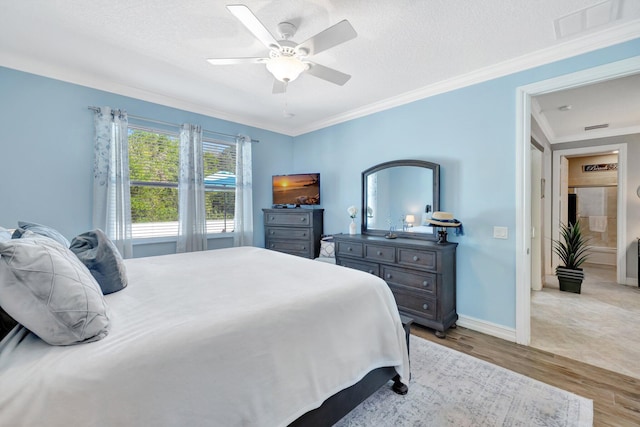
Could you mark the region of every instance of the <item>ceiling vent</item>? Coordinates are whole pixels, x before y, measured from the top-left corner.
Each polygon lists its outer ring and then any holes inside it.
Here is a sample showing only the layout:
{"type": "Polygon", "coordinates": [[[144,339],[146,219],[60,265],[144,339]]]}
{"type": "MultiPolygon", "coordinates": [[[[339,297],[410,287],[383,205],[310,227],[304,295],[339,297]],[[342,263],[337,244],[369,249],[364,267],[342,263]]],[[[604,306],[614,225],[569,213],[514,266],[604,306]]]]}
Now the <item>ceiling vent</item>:
{"type": "Polygon", "coordinates": [[[621,0],[607,0],[605,1],[577,11],[568,15],[559,18],[554,21],[554,25],[557,39],[561,39],[566,37],[571,36],[608,24],[621,18],[621,0]]]}
{"type": "Polygon", "coordinates": [[[584,130],[587,131],[599,129],[608,128],[609,126],[609,124],[607,122],[606,124],[602,124],[589,126],[584,127],[584,130]]]}

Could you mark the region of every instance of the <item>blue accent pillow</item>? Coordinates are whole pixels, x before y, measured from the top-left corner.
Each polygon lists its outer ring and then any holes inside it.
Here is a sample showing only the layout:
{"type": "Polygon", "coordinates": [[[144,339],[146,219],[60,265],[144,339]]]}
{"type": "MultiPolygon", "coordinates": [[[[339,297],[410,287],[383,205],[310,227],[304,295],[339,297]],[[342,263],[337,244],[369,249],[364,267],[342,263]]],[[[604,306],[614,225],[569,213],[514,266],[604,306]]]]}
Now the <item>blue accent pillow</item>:
{"type": "MultiPolygon", "coordinates": [[[[37,234],[51,238],[57,241],[63,245],[68,248],[70,243],[63,235],[56,230],[48,226],[36,223],[29,222],[23,221],[19,221],[17,226],[21,229],[31,231],[37,234]]],[[[14,233],[13,237],[14,239],[19,237],[23,234],[17,229],[14,233]]]]}
{"type": "Polygon", "coordinates": [[[83,233],[73,239],[69,248],[88,269],[101,287],[103,294],[108,294],[119,291],[127,286],[126,269],[121,255],[115,245],[102,230],[97,229],[83,233]]]}

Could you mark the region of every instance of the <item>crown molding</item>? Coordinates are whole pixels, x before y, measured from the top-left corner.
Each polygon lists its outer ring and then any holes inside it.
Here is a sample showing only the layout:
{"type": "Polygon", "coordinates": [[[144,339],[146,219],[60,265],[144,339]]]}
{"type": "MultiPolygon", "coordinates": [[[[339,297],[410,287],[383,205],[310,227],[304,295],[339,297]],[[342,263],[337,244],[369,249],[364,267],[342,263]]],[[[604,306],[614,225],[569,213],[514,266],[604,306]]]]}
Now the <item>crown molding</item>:
{"type": "Polygon", "coordinates": [[[211,117],[290,136],[290,129],[274,127],[270,124],[227,113],[212,108],[159,93],[148,91],[135,87],[124,85],[93,75],[66,68],[25,57],[3,52],[0,66],[65,82],[132,98],[211,117]]]}
{"type": "Polygon", "coordinates": [[[563,143],[577,141],[582,141],[628,135],[640,133],[640,126],[631,126],[626,128],[606,129],[601,129],[581,132],[581,133],[559,137],[554,137],[553,140],[549,140],[551,144],[563,143]]]}
{"type": "Polygon", "coordinates": [[[640,31],[640,18],[608,30],[585,36],[528,54],[443,81],[378,102],[323,120],[315,122],[305,127],[298,128],[292,136],[296,136],[389,109],[447,92],[487,81],[575,56],[618,44],[638,38],[640,31]]]}

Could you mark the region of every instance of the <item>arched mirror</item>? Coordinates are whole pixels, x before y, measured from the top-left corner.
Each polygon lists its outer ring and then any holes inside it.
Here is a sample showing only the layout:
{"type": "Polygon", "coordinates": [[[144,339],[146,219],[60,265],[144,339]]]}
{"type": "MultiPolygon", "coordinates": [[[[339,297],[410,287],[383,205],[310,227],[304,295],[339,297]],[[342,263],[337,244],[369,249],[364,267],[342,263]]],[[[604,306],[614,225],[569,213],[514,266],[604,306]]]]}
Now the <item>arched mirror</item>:
{"type": "Polygon", "coordinates": [[[362,234],[383,236],[392,238],[397,237],[405,237],[432,240],[437,240],[437,235],[435,229],[427,225],[426,221],[434,211],[438,211],[440,202],[439,165],[431,162],[416,160],[397,160],[383,163],[372,167],[362,172],[362,234]]]}

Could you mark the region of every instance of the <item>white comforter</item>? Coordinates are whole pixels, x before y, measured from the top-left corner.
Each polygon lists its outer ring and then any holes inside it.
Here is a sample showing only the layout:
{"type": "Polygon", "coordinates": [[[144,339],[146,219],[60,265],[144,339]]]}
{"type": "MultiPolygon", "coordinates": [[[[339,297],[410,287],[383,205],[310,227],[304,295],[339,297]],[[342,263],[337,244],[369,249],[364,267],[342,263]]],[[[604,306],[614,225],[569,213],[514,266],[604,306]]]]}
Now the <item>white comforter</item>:
{"type": "Polygon", "coordinates": [[[404,334],[392,293],[381,279],[362,272],[257,248],[234,248],[211,251],[126,260],[129,287],[106,298],[111,310],[112,332],[102,341],[66,347],[50,346],[23,329],[5,338],[0,347],[0,426],[285,426],[302,414],[320,405],[327,397],[361,379],[371,369],[392,365],[403,378],[408,378],[408,360],[404,334]]]}

